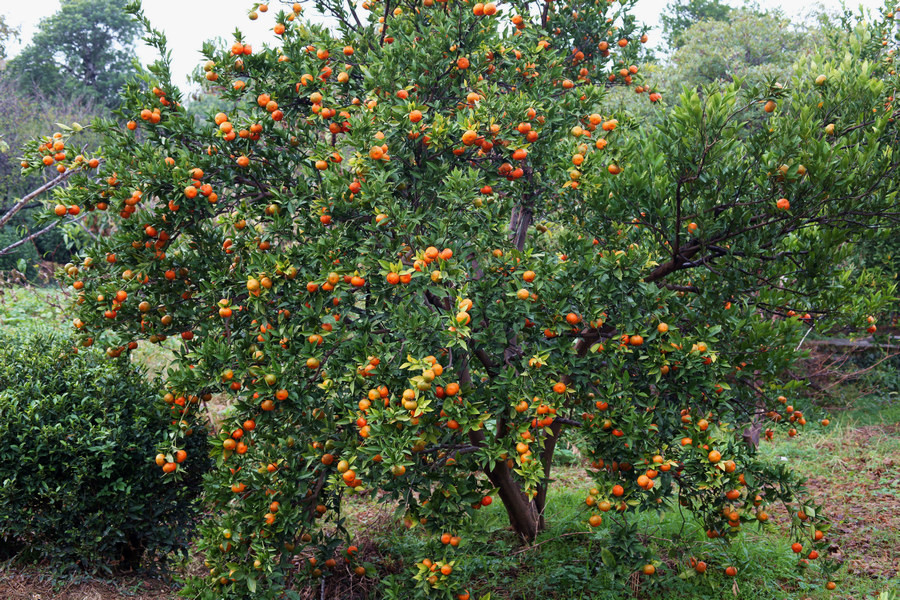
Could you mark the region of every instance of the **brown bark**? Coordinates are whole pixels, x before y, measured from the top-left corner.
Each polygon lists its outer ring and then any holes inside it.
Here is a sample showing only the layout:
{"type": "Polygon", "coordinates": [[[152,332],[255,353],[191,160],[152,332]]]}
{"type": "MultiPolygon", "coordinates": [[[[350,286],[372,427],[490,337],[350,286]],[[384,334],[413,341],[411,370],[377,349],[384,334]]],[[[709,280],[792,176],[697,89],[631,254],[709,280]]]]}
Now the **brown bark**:
{"type": "MultiPolygon", "coordinates": [[[[491,483],[498,489],[499,496],[507,512],[510,524],[523,541],[530,542],[535,539],[543,524],[541,516],[538,512],[534,503],[530,501],[514,478],[505,461],[499,461],[491,468],[485,471],[491,483]]],[[[469,432],[470,442],[476,446],[483,446],[485,442],[485,435],[483,430],[469,432]]]]}
{"type": "Polygon", "coordinates": [[[700,251],[700,245],[695,243],[681,249],[677,255],[671,260],[656,267],[648,276],[643,279],[647,282],[653,282],[662,279],[668,275],[678,270],[695,255],[700,251]]]}

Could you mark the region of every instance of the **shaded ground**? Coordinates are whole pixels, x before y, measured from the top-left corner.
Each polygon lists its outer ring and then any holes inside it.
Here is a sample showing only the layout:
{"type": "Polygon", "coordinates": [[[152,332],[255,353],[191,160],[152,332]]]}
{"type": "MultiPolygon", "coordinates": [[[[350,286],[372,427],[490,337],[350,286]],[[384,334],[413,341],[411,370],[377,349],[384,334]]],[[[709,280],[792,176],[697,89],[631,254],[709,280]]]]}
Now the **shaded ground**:
{"type": "Polygon", "coordinates": [[[0,597],[4,600],[167,600],[175,598],[175,589],[171,584],[156,578],[146,577],[124,576],[112,581],[89,580],[59,585],[57,590],[47,576],[34,569],[17,570],[1,569],[0,574],[0,597]]]}

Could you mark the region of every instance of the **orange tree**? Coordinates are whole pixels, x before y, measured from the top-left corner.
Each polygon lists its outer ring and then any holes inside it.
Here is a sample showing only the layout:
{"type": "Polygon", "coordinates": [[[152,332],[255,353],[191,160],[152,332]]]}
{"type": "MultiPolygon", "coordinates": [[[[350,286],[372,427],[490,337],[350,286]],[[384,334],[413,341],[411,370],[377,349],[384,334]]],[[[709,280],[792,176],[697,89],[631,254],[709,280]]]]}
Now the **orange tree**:
{"type": "MultiPolygon", "coordinates": [[[[585,524],[609,532],[602,560],[624,574],[682,571],[665,566],[640,543],[634,515],[678,504],[702,521],[711,539],[723,543],[752,523],[765,527],[771,503],[787,506],[795,552],[830,575],[833,567],[820,558],[828,523],[787,467],[759,460],[755,443],[782,430],[793,436],[811,419],[796,392],[803,385],[782,377],[809,327],[864,328],[890,295],[868,271],[852,270],[855,248],[871,232],[896,220],[897,125],[894,120],[893,20],[882,19],[865,38],[860,31],[843,37],[847,59],[822,52],[800,63],[790,83],[686,91],[669,107],[641,81],[632,60],[645,37],[628,12],[632,2],[501,3],[367,1],[358,7],[322,0],[315,6],[337,25],[331,29],[302,20],[300,4],[282,10],[256,4],[250,18],[268,18],[280,44],[262,49],[244,45],[239,32],[230,48],[207,47],[206,79],[232,108],[197,122],[182,109],[165,58],[125,90],[121,120],[94,124],[106,136],[98,174],[79,173],[56,197],[56,215],[80,209],[117,212],[117,229],[65,269],[65,282],[77,291],[75,326],[84,345],[101,343],[112,356],[174,336],[179,348],[162,391],[172,413],[172,432],[156,460],[176,479],[194,460],[177,452],[212,394],[224,394],[231,408],[210,450],[219,465],[206,483],[211,514],[200,530],[209,574],[189,587],[208,598],[279,597],[295,584],[294,555],[304,556],[299,575],[319,577],[345,563],[365,577],[344,525],[342,499],[368,490],[432,536],[432,553],[411,569],[418,596],[465,597],[467,566],[454,561],[454,539],[474,512],[498,498],[523,543],[542,530],[555,448],[566,435],[579,445],[593,481],[586,484],[585,524]],[[630,85],[659,111],[639,122],[603,104],[609,85],[630,85]]],[[[25,170],[71,160],[67,135],[32,144],[25,170]]],[[[146,23],[149,40],[164,51],[165,38],[146,23]]],[[[740,564],[713,564],[733,576],[740,564]]]]}

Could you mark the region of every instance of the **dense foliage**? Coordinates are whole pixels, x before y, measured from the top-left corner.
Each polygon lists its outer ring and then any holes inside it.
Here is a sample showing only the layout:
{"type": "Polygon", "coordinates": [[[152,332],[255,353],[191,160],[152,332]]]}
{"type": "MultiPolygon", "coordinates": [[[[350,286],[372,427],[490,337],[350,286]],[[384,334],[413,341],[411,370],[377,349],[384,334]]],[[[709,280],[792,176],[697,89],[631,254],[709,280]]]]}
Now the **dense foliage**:
{"type": "MultiPolygon", "coordinates": [[[[585,526],[610,531],[596,562],[621,577],[703,576],[704,557],[669,569],[641,543],[633,515],[678,504],[704,521],[710,539],[725,543],[745,526],[769,527],[768,504],[787,506],[795,551],[829,577],[835,567],[825,559],[827,520],[786,465],[762,462],[755,451],[760,436],[797,435],[812,417],[795,394],[801,384],[784,376],[808,327],[864,330],[892,294],[871,271],[845,268],[869,233],[896,223],[898,129],[894,117],[896,24],[888,17],[869,29],[845,33],[846,51],[836,58],[824,50],[802,61],[787,86],[769,82],[687,91],[651,125],[611,112],[604,99],[608,85],[629,86],[657,106],[663,98],[643,84],[633,58],[645,37],[628,12],[633,3],[568,3],[366,2],[358,9],[324,0],[315,5],[341,24],[332,30],[302,20],[299,3],[284,11],[265,11],[281,44],[254,50],[237,37],[230,48],[207,47],[206,80],[237,108],[199,123],[181,107],[165,58],[125,91],[124,123],[103,122],[105,163],[76,162],[68,132],[30,146],[25,172],[52,165],[80,170],[71,187],[56,194],[55,215],[105,209],[119,215],[118,229],[65,268],[65,282],[77,292],[75,328],[82,346],[101,345],[112,358],[127,353],[141,339],[182,341],[163,396],[174,418],[161,467],[175,478],[196,474],[194,461],[172,461],[212,393],[226,394],[233,410],[211,449],[218,465],[206,482],[211,515],[200,530],[209,573],[188,588],[203,598],[278,597],[295,583],[294,555],[303,556],[300,578],[323,576],[345,560],[359,577],[369,575],[346,531],[342,502],[348,495],[373,492],[428,536],[428,551],[409,573],[416,597],[466,597],[466,565],[453,559],[460,529],[473,512],[499,498],[523,543],[543,528],[555,448],[573,429],[594,481],[586,485],[585,526]]],[[[152,30],[148,38],[164,51],[164,36],[152,30]]],[[[735,565],[709,564],[733,577],[735,565]]]]}
{"type": "Polygon", "coordinates": [[[138,566],[143,558],[164,558],[174,551],[185,552],[197,513],[196,503],[205,456],[205,435],[187,437],[186,451],[197,464],[194,475],[178,486],[165,486],[151,454],[166,432],[165,411],[140,371],[122,359],[112,361],[95,350],[72,351],[72,340],[68,336],[39,329],[25,333],[22,328],[6,330],[0,338],[0,483],[0,556],[26,561],[49,560],[55,567],[101,571],[138,566]]]}
{"type": "Polygon", "coordinates": [[[728,20],[704,20],[693,25],[683,32],[682,42],[672,56],[667,85],[678,90],[683,85],[695,88],[719,81],[730,82],[740,78],[750,84],[764,84],[771,81],[786,82],[790,80],[794,64],[817,48],[825,46],[823,36],[819,30],[795,25],[782,16],[774,14],[761,14],[747,9],[734,9],[729,14],[728,20]],[[760,30],[768,32],[764,38],[759,35],[760,30]]]}
{"type": "MultiPolygon", "coordinates": [[[[732,14],[732,7],[717,0],[672,0],[660,15],[660,20],[663,34],[670,48],[678,48],[693,41],[693,37],[688,30],[696,24],[729,21],[732,14]]],[[[768,31],[767,33],[771,34],[776,32],[768,31]]]]}

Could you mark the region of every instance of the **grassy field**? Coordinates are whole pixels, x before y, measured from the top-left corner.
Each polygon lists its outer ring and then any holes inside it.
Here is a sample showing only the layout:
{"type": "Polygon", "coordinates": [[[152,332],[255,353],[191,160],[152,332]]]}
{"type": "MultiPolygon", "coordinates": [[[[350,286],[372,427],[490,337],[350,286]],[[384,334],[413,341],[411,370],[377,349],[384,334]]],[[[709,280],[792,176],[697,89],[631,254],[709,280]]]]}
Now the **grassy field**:
{"type": "MultiPolygon", "coordinates": [[[[764,529],[748,528],[727,548],[707,540],[702,525],[673,510],[640,518],[643,541],[665,559],[658,576],[614,580],[601,562],[601,552],[610,542],[605,526],[593,534],[587,531],[584,497],[591,480],[576,462],[557,468],[548,506],[548,528],[531,547],[519,546],[506,526],[505,512],[498,501],[480,512],[464,532],[457,554],[473,597],[500,600],[562,599],[571,600],[607,600],[633,597],[660,600],[730,599],[843,600],[870,598],[884,600],[900,598],[900,394],[895,360],[870,376],[865,387],[855,383],[836,388],[828,399],[834,416],[830,427],[763,444],[762,452],[773,461],[787,461],[808,479],[809,493],[826,505],[835,526],[829,534],[831,556],[842,562],[837,591],[824,591],[824,580],[814,575],[802,578],[775,511],[772,525],[764,529]],[[726,578],[719,568],[710,568],[706,575],[682,578],[671,575],[688,574],[686,548],[712,565],[734,564],[740,572],[738,579],[726,578]],[[877,393],[871,393],[871,381],[877,381],[877,393]]],[[[409,598],[400,591],[401,577],[408,577],[406,567],[436,553],[434,537],[425,538],[396,521],[388,509],[369,498],[355,498],[348,507],[352,530],[362,553],[391,566],[375,580],[346,576],[325,581],[325,598],[409,598]]],[[[56,590],[39,568],[15,569],[0,563],[0,598],[15,600],[54,598],[61,600],[175,599],[173,580],[156,576],[129,576],[114,580],[74,579],[56,590]]],[[[61,307],[65,299],[59,291],[17,289],[0,293],[0,327],[18,328],[38,323],[64,328],[61,307]]],[[[143,344],[133,356],[154,378],[164,373],[171,350],[143,344]]],[[[175,577],[196,570],[201,559],[194,557],[176,569],[175,577]]],[[[303,598],[321,598],[321,587],[307,590],[303,598]]]]}

